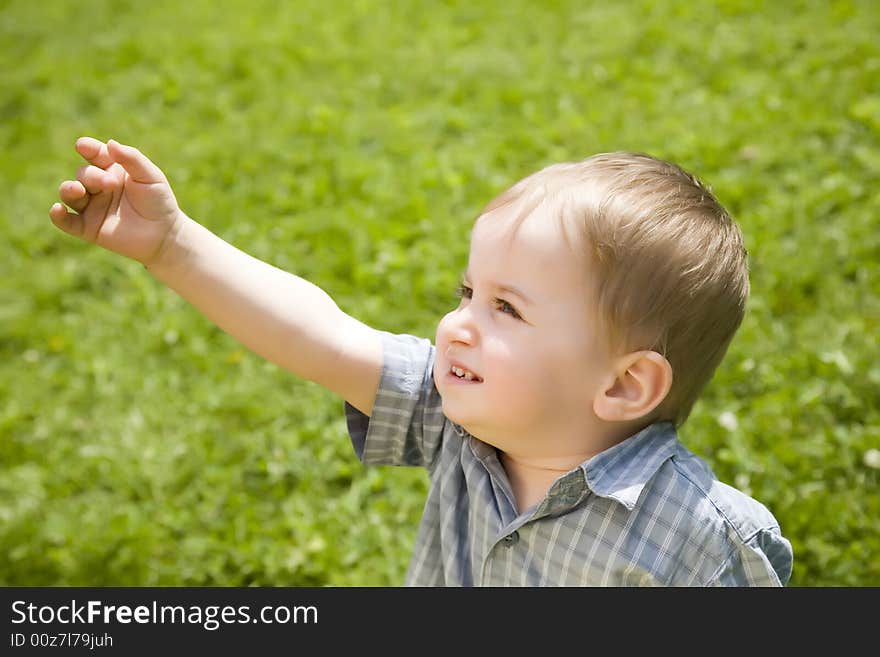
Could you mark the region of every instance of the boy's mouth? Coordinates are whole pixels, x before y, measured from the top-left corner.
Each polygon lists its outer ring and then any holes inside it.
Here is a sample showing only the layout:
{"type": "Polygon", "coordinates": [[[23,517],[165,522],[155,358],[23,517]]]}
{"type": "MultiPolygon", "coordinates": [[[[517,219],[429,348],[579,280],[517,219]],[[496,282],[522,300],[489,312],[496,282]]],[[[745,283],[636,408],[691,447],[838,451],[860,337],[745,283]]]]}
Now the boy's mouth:
{"type": "Polygon", "coordinates": [[[450,369],[452,374],[460,379],[463,379],[469,381],[482,382],[481,378],[468,370],[454,365],[452,365],[450,369]]]}

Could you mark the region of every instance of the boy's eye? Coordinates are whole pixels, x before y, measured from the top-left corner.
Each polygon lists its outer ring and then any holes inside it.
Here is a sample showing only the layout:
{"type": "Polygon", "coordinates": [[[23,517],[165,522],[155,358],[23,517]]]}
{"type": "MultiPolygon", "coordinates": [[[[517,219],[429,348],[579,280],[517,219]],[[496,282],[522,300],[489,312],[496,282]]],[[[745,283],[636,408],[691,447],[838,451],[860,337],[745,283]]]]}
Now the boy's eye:
{"type": "MultiPolygon", "coordinates": [[[[517,310],[508,302],[499,298],[495,298],[493,302],[496,308],[501,312],[509,315],[517,319],[521,319],[521,317],[517,310]]],[[[461,284],[455,288],[455,292],[456,296],[461,299],[471,299],[473,296],[473,289],[466,285],[461,284]]]]}
{"type": "Polygon", "coordinates": [[[504,313],[509,314],[515,318],[519,319],[521,317],[516,309],[508,302],[502,299],[497,299],[496,297],[495,301],[496,305],[500,311],[504,313]]]}

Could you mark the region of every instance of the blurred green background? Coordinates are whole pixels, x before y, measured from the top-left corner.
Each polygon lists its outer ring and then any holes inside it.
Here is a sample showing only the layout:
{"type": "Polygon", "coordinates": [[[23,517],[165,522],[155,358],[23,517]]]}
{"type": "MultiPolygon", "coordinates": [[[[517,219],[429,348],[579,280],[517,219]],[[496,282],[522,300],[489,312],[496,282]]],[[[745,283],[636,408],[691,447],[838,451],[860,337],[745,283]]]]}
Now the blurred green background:
{"type": "Polygon", "coordinates": [[[469,228],[480,207],[507,185],[547,164],[610,150],[633,149],[676,161],[705,180],[741,223],[751,255],[752,293],[747,318],[709,389],[682,431],[683,442],[710,462],[718,477],[757,497],[776,514],[795,551],[792,586],[880,585],[880,276],[880,3],[865,2],[539,2],[226,1],[0,1],[0,163],[6,198],[0,213],[0,585],[397,585],[402,583],[427,487],[421,470],[361,467],[348,444],[340,399],[248,353],[134,263],[68,237],[52,226],[47,214],[60,182],[81,166],[72,144],[80,134],[135,144],[165,170],[186,213],[247,252],[310,279],[328,291],[343,309],[376,328],[433,337],[437,319],[456,303],[452,293],[466,259],[469,228]]]}

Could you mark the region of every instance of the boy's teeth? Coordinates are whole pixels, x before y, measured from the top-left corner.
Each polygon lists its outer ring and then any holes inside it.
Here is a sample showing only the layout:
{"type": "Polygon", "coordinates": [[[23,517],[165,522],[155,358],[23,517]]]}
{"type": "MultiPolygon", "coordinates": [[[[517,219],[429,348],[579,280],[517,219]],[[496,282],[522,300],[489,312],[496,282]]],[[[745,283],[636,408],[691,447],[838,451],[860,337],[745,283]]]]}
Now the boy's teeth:
{"type": "Polygon", "coordinates": [[[456,366],[452,366],[451,369],[454,374],[460,378],[464,378],[469,381],[473,381],[476,377],[470,372],[456,366]]]}

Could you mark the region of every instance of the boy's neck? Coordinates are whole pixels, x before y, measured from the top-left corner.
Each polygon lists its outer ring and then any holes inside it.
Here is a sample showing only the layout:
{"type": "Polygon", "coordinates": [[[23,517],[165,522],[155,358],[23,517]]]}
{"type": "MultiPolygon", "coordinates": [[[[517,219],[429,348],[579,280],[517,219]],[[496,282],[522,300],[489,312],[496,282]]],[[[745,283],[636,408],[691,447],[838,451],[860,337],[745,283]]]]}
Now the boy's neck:
{"type": "Polygon", "coordinates": [[[517,513],[522,513],[542,500],[555,481],[579,465],[593,455],[585,454],[581,460],[571,465],[559,463],[537,463],[524,459],[520,459],[507,453],[499,452],[499,459],[506,473],[516,503],[517,513]]]}
{"type": "Polygon", "coordinates": [[[540,502],[557,479],[578,467],[594,456],[621,442],[637,432],[642,427],[635,424],[629,425],[619,424],[614,431],[603,435],[601,440],[595,440],[589,449],[570,453],[563,456],[547,457],[520,454],[513,450],[505,450],[496,444],[500,461],[505,471],[513,493],[518,514],[540,502]]]}

